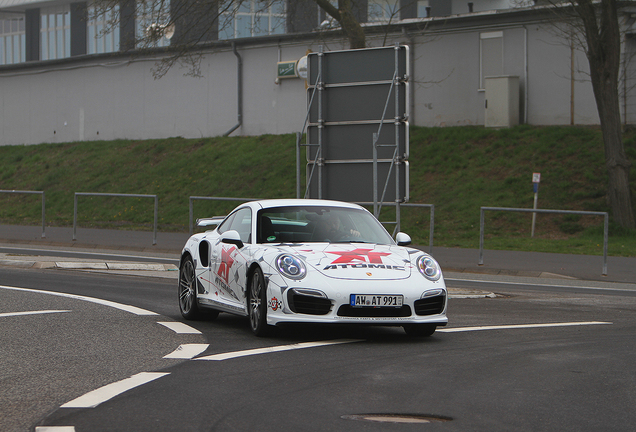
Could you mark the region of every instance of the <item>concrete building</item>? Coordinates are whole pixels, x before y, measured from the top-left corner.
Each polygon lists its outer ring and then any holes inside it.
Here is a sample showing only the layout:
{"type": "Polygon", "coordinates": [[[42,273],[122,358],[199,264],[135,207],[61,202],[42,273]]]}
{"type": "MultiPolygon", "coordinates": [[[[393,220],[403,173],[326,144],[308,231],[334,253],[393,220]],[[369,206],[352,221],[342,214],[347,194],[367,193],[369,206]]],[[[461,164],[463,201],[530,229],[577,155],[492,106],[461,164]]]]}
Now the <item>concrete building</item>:
{"type": "MultiPolygon", "coordinates": [[[[109,15],[94,18],[98,4],[57,0],[0,0],[0,145],[9,145],[92,140],[141,139],[180,136],[191,138],[228,134],[253,135],[297,132],[302,129],[308,103],[304,80],[299,78],[277,79],[277,62],[298,60],[309,51],[348,49],[348,41],[312,0],[281,0],[265,10],[257,10],[257,0],[247,0],[237,15],[227,16],[222,25],[205,21],[205,15],[183,14],[167,34],[164,27],[174,10],[140,12],[131,0],[121,0],[112,13],[122,17],[111,29],[109,15]],[[191,67],[175,64],[158,80],[155,76],[163,61],[168,61],[183,42],[199,41],[195,53],[200,55],[195,77],[191,67]],[[150,48],[139,46],[141,35],[158,28],[162,30],[150,48]]],[[[505,0],[459,1],[363,0],[356,11],[365,28],[368,46],[407,44],[411,47],[411,125],[425,126],[490,125],[487,113],[503,112],[507,122],[537,125],[599,124],[585,55],[554,29],[553,15],[529,1],[505,0]],[[487,86],[489,77],[498,77],[503,86],[487,86]]],[[[622,113],[626,125],[636,121],[632,57],[634,42],[628,31],[635,20],[626,11],[621,18],[627,32],[623,42],[622,113]]]]}

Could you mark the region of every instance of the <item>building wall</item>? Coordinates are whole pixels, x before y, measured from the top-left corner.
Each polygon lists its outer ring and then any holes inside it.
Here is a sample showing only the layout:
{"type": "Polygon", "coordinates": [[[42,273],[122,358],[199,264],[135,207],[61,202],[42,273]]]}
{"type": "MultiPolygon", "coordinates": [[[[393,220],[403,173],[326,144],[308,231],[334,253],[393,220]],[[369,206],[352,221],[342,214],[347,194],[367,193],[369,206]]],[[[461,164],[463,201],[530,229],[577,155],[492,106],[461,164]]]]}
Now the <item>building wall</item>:
{"type": "MultiPolygon", "coordinates": [[[[7,145],[86,140],[141,139],[181,136],[189,138],[223,135],[237,124],[237,58],[229,45],[212,49],[204,55],[201,65],[202,79],[185,76],[185,70],[175,66],[162,79],[154,79],[152,72],[159,55],[152,58],[117,56],[85,56],[22,67],[16,66],[0,68],[0,144],[7,145]]],[[[423,126],[484,125],[485,95],[480,86],[480,33],[496,29],[503,34],[503,74],[520,76],[520,121],[535,125],[569,125],[573,106],[575,124],[599,124],[590,83],[585,74],[587,62],[583,53],[577,52],[575,58],[574,105],[571,105],[571,74],[570,49],[556,38],[549,29],[536,25],[488,26],[481,24],[456,30],[441,29],[424,34],[415,26],[386,40],[387,45],[399,42],[411,45],[412,65],[412,125],[423,126]]],[[[305,36],[236,41],[243,64],[243,124],[232,135],[250,135],[290,133],[301,131],[305,117],[307,100],[304,81],[300,79],[284,79],[276,83],[276,61],[298,60],[309,49],[317,52],[320,44],[327,50],[345,49],[348,43],[340,38],[317,40],[305,36]]],[[[369,36],[370,45],[378,45],[384,41],[382,36],[369,36]]]]}
{"type": "Polygon", "coordinates": [[[551,28],[533,25],[528,27],[528,94],[528,123],[540,125],[570,125],[572,117],[575,125],[599,124],[598,114],[589,76],[589,65],[585,54],[580,51],[574,51],[574,63],[572,67],[571,50],[567,43],[554,33],[551,28]],[[572,81],[574,81],[574,94],[572,99],[572,81]]]}

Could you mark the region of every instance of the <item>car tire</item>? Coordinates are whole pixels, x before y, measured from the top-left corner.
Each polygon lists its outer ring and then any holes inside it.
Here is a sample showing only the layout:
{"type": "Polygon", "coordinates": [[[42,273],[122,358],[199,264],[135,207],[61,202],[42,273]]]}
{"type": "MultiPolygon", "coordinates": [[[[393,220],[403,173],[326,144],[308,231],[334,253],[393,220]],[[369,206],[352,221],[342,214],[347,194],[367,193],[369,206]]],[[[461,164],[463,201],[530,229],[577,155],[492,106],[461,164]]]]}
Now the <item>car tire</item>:
{"type": "Polygon", "coordinates": [[[179,305],[180,311],[183,317],[190,320],[204,319],[213,320],[218,316],[219,311],[209,310],[202,311],[199,306],[197,300],[196,291],[197,287],[195,269],[192,258],[188,256],[182,262],[179,273],[179,287],[178,291],[179,297],[179,305]]]}
{"type": "Polygon", "coordinates": [[[187,319],[196,319],[200,317],[196,294],[196,278],[194,264],[191,257],[187,256],[182,262],[179,272],[179,308],[183,317],[187,319]]]}
{"type": "Polygon", "coordinates": [[[414,337],[428,337],[432,335],[435,331],[437,326],[433,324],[408,324],[403,326],[404,329],[407,335],[414,337]]]}
{"type": "Polygon", "coordinates": [[[268,335],[271,330],[271,326],[267,325],[267,313],[266,284],[261,268],[256,268],[253,273],[250,281],[250,285],[248,291],[248,312],[251,330],[255,335],[260,337],[268,335]]]}

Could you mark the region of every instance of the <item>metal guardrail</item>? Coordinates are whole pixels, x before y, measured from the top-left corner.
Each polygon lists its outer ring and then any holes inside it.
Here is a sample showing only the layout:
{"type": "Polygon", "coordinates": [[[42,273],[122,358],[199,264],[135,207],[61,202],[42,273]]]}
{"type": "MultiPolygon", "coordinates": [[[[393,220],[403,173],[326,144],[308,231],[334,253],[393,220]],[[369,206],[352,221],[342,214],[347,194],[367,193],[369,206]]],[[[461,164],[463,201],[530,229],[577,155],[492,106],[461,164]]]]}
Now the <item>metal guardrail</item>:
{"type": "Polygon", "coordinates": [[[12,190],[0,190],[0,193],[17,194],[37,194],[42,196],[42,233],[41,237],[44,238],[46,237],[45,232],[45,191],[34,191],[12,190]]]}
{"type": "Polygon", "coordinates": [[[484,235],[484,230],[485,220],[484,222],[485,211],[505,211],[514,212],[537,213],[569,214],[582,215],[604,216],[604,234],[603,257],[603,264],[602,275],[606,276],[607,274],[608,237],[609,229],[609,216],[607,212],[576,211],[562,210],[535,209],[517,208],[482,207],[481,207],[480,214],[480,236],[479,259],[479,265],[483,265],[484,235]]]}
{"type": "Polygon", "coordinates": [[[76,233],[77,225],[78,201],[78,196],[90,196],[113,197],[142,198],[154,198],[154,213],[153,236],[153,245],[157,245],[157,235],[158,213],[158,195],[128,194],[102,193],[92,193],[76,192],[74,196],[74,205],[73,228],[73,242],[77,239],[76,233]]]}

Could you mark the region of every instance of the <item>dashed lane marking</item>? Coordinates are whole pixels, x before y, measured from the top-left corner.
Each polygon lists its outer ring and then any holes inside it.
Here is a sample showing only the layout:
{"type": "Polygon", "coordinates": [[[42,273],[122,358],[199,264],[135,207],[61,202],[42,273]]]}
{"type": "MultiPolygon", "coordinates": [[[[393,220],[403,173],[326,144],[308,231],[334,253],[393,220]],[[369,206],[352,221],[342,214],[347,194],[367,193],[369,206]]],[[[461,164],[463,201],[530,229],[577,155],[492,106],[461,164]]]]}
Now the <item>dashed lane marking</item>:
{"type": "Polygon", "coordinates": [[[564,284],[565,281],[571,281],[568,279],[559,281],[562,283],[543,283],[525,282],[503,281],[472,279],[449,278],[445,278],[445,282],[460,282],[481,284],[504,285],[539,287],[558,288],[562,288],[570,290],[575,290],[606,291],[634,292],[636,285],[628,283],[614,283],[615,287],[588,286],[564,284]]]}
{"type": "Polygon", "coordinates": [[[74,426],[38,426],[35,428],[35,432],[75,432],[75,430],[74,426]]]}
{"type": "Polygon", "coordinates": [[[435,331],[445,333],[474,331],[495,330],[512,329],[535,328],[558,327],[576,326],[595,325],[603,325],[614,324],[611,322],[600,322],[593,321],[589,322],[577,322],[555,323],[531,324],[510,325],[488,326],[465,327],[451,328],[439,328],[435,331]]]}
{"type": "Polygon", "coordinates": [[[206,360],[221,361],[240,357],[277,352],[301,349],[317,347],[340,344],[344,344],[363,341],[362,339],[343,339],[338,340],[315,342],[309,342],[278,346],[269,347],[254,349],[223,353],[197,358],[193,360],[206,360]]]}
{"type": "Polygon", "coordinates": [[[84,395],[62,405],[61,408],[93,408],[127,391],[167,375],[170,373],[142,372],[120,381],[112,383],[87,393],[84,395]]]}
{"type": "Polygon", "coordinates": [[[149,316],[154,315],[158,315],[157,313],[132,306],[106,300],[90,297],[71,294],[41,290],[4,286],[0,285],[0,289],[14,290],[16,291],[31,292],[57,296],[81,300],[98,304],[118,309],[137,315],[145,315],[149,316]]]}
{"type": "Polygon", "coordinates": [[[184,323],[178,322],[157,322],[178,334],[201,334],[200,331],[184,323]]]}
{"type": "Polygon", "coordinates": [[[70,310],[41,310],[39,311],[32,311],[16,312],[4,313],[0,313],[0,318],[3,317],[24,316],[27,315],[48,314],[58,313],[71,312],[70,310]]]}
{"type": "Polygon", "coordinates": [[[209,344],[181,344],[176,350],[162,358],[167,359],[191,359],[196,356],[204,352],[209,346],[209,344]]]}

